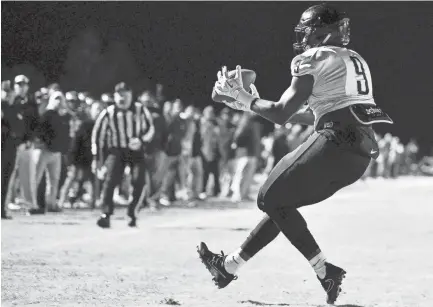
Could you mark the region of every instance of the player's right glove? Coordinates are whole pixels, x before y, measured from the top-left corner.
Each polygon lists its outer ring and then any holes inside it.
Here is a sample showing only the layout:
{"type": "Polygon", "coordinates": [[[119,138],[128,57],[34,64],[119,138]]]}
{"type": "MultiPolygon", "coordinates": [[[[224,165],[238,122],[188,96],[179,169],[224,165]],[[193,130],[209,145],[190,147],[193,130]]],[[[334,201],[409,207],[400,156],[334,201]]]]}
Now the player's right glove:
{"type": "Polygon", "coordinates": [[[227,71],[227,67],[223,66],[222,70],[217,73],[218,80],[215,84],[214,89],[219,95],[227,96],[236,100],[232,102],[225,101],[224,103],[229,107],[236,110],[247,111],[251,111],[251,103],[256,97],[246,92],[243,87],[242,75],[241,70],[241,66],[237,65],[236,69],[236,73],[234,77],[230,78],[227,71]]]}

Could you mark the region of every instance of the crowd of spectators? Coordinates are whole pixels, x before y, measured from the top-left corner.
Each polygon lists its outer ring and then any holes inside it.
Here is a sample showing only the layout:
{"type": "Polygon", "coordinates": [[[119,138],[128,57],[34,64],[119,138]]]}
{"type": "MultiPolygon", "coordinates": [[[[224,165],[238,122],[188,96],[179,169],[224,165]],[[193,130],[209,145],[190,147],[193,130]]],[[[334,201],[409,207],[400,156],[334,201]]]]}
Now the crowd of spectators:
{"type": "MultiPolygon", "coordinates": [[[[157,85],[156,89],[133,94],[136,101],[144,105],[151,113],[155,130],[152,141],[148,143],[145,150],[146,178],[143,190],[146,195],[139,206],[149,206],[153,211],[162,206],[168,207],[178,200],[190,205],[211,197],[218,197],[235,202],[253,199],[250,191],[256,173],[268,174],[276,163],[286,154],[292,151],[310,136],[313,128],[296,125],[275,126],[272,132],[265,132],[262,119],[251,113],[240,113],[227,108],[217,110],[210,104],[202,110],[192,105],[186,105],[179,99],[165,100],[162,85],[157,85]]],[[[26,208],[29,214],[43,214],[47,212],[60,212],[63,208],[82,206],[99,206],[100,180],[104,179],[103,168],[92,165],[92,130],[96,120],[101,111],[114,104],[113,93],[104,93],[97,99],[84,92],[69,91],[65,93],[58,84],[52,84],[29,94],[29,78],[18,74],[12,82],[7,80],[2,83],[2,218],[9,218],[8,209],[26,208]]],[[[431,159],[418,160],[418,145],[414,139],[405,145],[396,137],[388,133],[383,136],[377,135],[381,153],[378,159],[372,162],[364,177],[394,178],[402,175],[433,174],[431,159]]],[[[127,203],[131,197],[131,168],[125,167],[122,184],[115,188],[114,197],[117,203],[127,203]]],[[[104,164],[102,155],[97,163],[104,164]]]]}

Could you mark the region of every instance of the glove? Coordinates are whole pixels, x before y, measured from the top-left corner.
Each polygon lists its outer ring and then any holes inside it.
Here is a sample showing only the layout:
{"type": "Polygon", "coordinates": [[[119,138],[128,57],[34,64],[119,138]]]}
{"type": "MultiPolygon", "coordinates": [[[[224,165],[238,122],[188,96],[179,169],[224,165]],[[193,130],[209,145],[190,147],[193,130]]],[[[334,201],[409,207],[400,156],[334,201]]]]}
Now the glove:
{"type": "Polygon", "coordinates": [[[217,73],[218,80],[215,84],[214,89],[218,94],[230,97],[236,100],[232,102],[225,101],[224,103],[229,107],[236,110],[247,111],[251,111],[251,103],[256,97],[248,93],[244,90],[243,85],[241,70],[241,66],[237,65],[236,69],[236,73],[234,77],[230,78],[227,71],[227,67],[223,66],[221,71],[217,73]]]}

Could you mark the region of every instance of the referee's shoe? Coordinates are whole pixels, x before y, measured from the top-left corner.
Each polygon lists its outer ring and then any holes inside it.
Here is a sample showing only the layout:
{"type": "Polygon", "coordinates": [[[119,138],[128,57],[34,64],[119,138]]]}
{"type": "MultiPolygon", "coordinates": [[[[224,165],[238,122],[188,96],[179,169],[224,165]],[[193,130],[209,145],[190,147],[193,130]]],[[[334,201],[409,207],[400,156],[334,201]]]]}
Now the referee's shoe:
{"type": "MultiPolygon", "coordinates": [[[[110,216],[106,214],[102,214],[98,220],[97,221],[97,225],[102,228],[110,228],[111,226],[110,220],[110,216]]],[[[129,227],[136,227],[137,225],[137,221],[136,217],[131,217],[131,219],[129,223],[128,224],[129,227]]]]}
{"type": "Polygon", "coordinates": [[[110,222],[110,216],[106,214],[102,214],[98,220],[97,221],[97,225],[102,228],[109,228],[111,227],[110,222]]]}

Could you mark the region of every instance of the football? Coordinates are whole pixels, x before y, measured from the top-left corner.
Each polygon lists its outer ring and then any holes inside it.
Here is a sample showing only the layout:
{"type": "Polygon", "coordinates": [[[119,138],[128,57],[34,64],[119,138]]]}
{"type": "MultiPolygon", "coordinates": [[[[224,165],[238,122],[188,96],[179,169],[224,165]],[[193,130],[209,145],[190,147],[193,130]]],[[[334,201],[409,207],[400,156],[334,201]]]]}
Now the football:
{"type": "MultiPolygon", "coordinates": [[[[256,78],[256,74],[253,70],[245,69],[241,69],[242,78],[243,84],[244,89],[248,92],[250,91],[250,85],[254,83],[256,78]]],[[[234,99],[230,97],[222,95],[219,95],[214,89],[212,92],[212,100],[216,102],[220,102],[220,103],[224,101],[230,102],[234,101],[234,99]]],[[[236,70],[233,70],[229,72],[229,77],[231,77],[235,76],[236,70]]]]}

